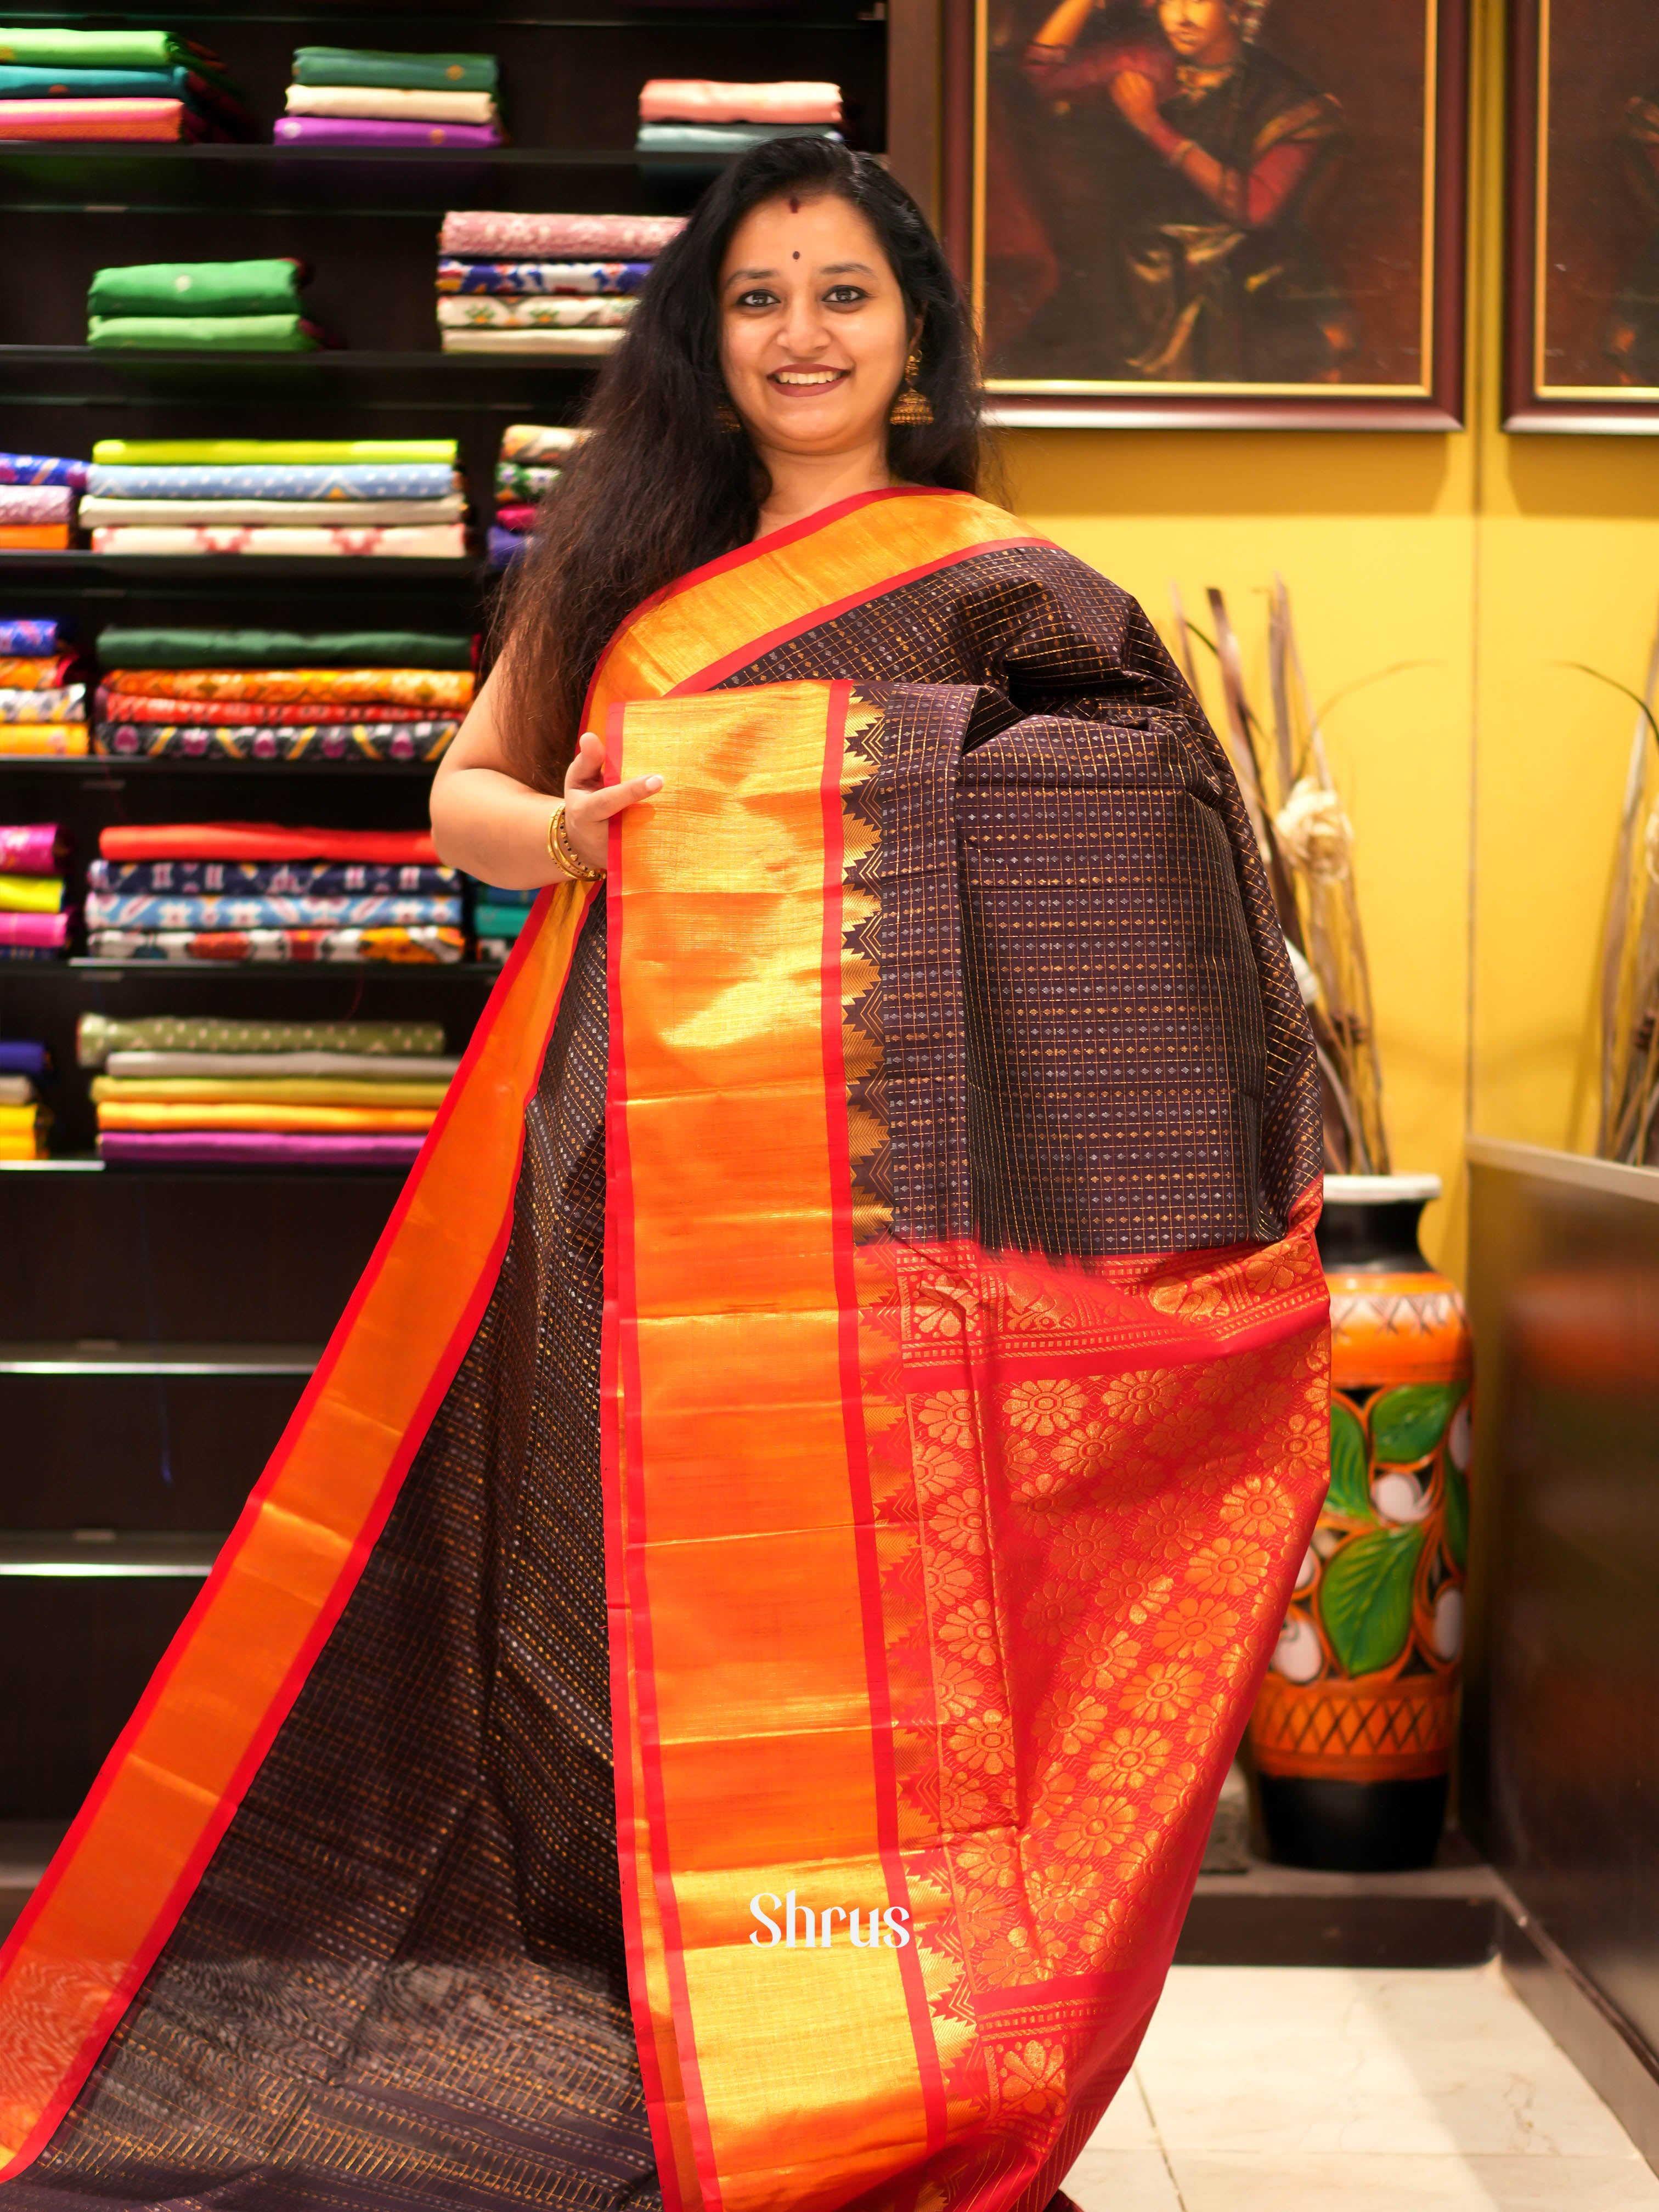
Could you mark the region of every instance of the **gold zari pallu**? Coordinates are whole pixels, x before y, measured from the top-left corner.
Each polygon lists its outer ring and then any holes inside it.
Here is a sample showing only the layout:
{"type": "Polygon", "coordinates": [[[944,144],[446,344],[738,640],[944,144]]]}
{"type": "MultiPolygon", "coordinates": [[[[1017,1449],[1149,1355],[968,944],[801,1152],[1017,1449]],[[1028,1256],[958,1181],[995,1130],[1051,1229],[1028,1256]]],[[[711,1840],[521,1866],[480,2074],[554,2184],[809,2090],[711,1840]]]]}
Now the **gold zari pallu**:
{"type": "MultiPolygon", "coordinates": [[[[514,1251],[514,1192],[552,1142],[537,1085],[590,930],[605,928],[610,1012],[599,1401],[622,1907],[641,2081],[667,2212],[1037,2212],[1126,2075],[1167,1972],[1221,1784],[1273,1645],[1326,1484],[1328,1310],[1316,1253],[1318,1097],[1300,1005],[1224,760],[1138,609],[1008,517],[963,495],[899,492],[852,500],[695,573],[635,614],[601,663],[583,725],[605,731],[609,777],[660,772],[661,797],[613,822],[607,885],[544,891],[519,938],[372,1262],[211,1579],[0,1961],[0,2170],[32,2209],[102,2125],[82,2090],[94,2066],[113,2097],[144,1988],[326,1647],[514,1251]],[[902,665],[901,605],[990,641],[938,653],[960,681],[876,682],[859,665],[902,665]],[[1042,1119],[1043,1070],[1097,1067],[1058,1159],[1042,1119]],[[1050,944],[1074,950],[1060,991],[1050,944]]],[[[369,2087],[323,2055],[292,2095],[315,2144],[352,2127],[369,2087]]],[[[202,2160],[165,2192],[201,2193],[232,2106],[196,2107],[182,2071],[176,2095],[202,2160]]],[[[591,2203],[527,2150],[498,2191],[544,2204],[591,2203]]],[[[436,2204],[388,2134],[374,2202],[436,2204]]],[[[481,2160],[493,2115],[457,2100],[437,2141],[481,2160]]],[[[152,2191],[139,2130],[126,2182],[97,2168],[105,2202],[152,2191]]],[[[499,2123],[517,2147],[539,2106],[503,2079],[499,2123]]],[[[368,2203],[348,2163],[311,2196],[368,2203]]],[[[261,2160],[296,2139],[284,2118],[261,2160]]]]}

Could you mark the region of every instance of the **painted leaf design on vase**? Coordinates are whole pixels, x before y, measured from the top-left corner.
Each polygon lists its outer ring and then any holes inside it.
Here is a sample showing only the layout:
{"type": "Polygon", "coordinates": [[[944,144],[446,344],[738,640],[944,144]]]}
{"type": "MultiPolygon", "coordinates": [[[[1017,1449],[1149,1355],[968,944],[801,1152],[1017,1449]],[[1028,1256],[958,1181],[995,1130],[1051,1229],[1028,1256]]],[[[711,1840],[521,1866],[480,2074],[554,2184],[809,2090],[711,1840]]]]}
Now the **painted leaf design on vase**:
{"type": "Polygon", "coordinates": [[[1342,1518],[1375,1522],[1370,1488],[1366,1438],[1360,1421],[1346,1404],[1337,1398],[1332,1402],[1330,1441],[1331,1477],[1325,1511],[1342,1518]]]}
{"type": "Polygon", "coordinates": [[[1469,1519],[1469,1496],[1467,1478],[1448,1460],[1444,1468],[1443,1543],[1448,1559],[1460,1573],[1466,1569],[1469,1519]]]}
{"type": "Polygon", "coordinates": [[[1411,1632],[1414,1577],[1428,1531],[1422,1524],[1376,1529],[1352,1538],[1327,1564],[1319,1589],[1319,1612],[1331,1647],[1340,1665],[1350,1676],[1375,1673],[1391,1664],[1402,1652],[1411,1632]]]}
{"type": "Polygon", "coordinates": [[[1401,1384],[1380,1392],[1370,1407],[1370,1430],[1376,1456],[1382,1462],[1407,1465],[1427,1457],[1439,1443],[1466,1389],[1462,1382],[1401,1384]]]}

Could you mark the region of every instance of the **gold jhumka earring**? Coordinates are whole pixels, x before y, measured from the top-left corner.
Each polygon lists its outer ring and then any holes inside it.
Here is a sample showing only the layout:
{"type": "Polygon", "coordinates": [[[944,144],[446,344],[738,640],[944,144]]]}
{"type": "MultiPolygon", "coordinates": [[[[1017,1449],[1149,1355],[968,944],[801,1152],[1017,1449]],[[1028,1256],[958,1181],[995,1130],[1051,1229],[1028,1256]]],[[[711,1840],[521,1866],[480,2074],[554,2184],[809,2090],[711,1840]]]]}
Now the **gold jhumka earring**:
{"type": "Polygon", "coordinates": [[[888,418],[890,427],[931,425],[934,419],[933,409],[926,394],[920,390],[916,381],[921,368],[921,350],[918,345],[911,349],[906,364],[905,380],[893,404],[888,418]]]}
{"type": "Polygon", "coordinates": [[[743,427],[740,419],[728,398],[722,397],[716,405],[714,416],[715,425],[720,431],[727,433],[739,433],[743,427]]]}

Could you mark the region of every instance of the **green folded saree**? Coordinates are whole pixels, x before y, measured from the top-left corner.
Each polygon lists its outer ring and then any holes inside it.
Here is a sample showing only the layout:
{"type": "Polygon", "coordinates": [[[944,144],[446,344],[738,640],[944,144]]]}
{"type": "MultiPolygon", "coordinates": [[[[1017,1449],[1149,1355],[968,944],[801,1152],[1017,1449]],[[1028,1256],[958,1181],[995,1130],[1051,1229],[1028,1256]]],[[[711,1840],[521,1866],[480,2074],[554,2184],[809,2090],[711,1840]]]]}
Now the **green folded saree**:
{"type": "Polygon", "coordinates": [[[304,352],[316,349],[319,341],[305,328],[298,313],[179,317],[160,315],[89,316],[88,344],[94,349],[276,352],[304,352]]]}
{"type": "Polygon", "coordinates": [[[295,51],[292,81],[302,85],[435,90],[495,90],[499,75],[497,57],[486,53],[410,53],[382,50],[356,50],[307,46],[295,51]]]}
{"type": "Polygon", "coordinates": [[[100,668],[188,669],[352,667],[468,670],[473,665],[469,636],[398,631],[306,633],[254,629],[222,629],[107,626],[100,633],[95,653],[100,668]]]}
{"type": "Polygon", "coordinates": [[[88,315],[101,318],[295,316],[299,311],[303,265],[291,258],[123,265],[100,269],[94,276],[88,299],[88,315]]]}
{"type": "Polygon", "coordinates": [[[204,76],[225,81],[224,65],[215,53],[163,30],[76,31],[56,27],[0,27],[0,63],[54,69],[160,70],[182,66],[204,76]]]}
{"type": "Polygon", "coordinates": [[[104,465],[152,466],[199,464],[216,465],[313,465],[434,462],[459,465],[459,441],[441,438],[392,440],[267,440],[238,439],[128,440],[112,437],[96,441],[91,459],[104,465]]]}
{"type": "Polygon", "coordinates": [[[243,1051],[330,1050],[357,1054],[433,1055],[445,1051],[443,1026],[432,1022],[289,1021],[239,1020],[216,1017],[157,1016],[118,1019],[92,1012],[81,1016],[77,1028],[77,1060],[82,1067],[99,1067],[112,1052],[122,1050],[180,1050],[243,1051]]]}

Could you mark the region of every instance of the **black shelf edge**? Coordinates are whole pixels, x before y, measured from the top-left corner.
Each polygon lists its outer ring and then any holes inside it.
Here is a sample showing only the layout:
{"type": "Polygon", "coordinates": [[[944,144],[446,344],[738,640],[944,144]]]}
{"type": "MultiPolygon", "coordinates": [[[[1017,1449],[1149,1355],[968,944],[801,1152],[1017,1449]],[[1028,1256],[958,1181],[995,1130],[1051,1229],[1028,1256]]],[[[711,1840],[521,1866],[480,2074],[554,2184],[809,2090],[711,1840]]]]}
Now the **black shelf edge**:
{"type": "MultiPolygon", "coordinates": [[[[511,412],[550,410],[557,417],[571,407],[599,361],[534,355],[489,355],[325,349],[313,353],[216,355],[198,351],[103,350],[83,346],[0,345],[0,400],[14,404],[160,407],[244,404],[264,412],[273,406],[511,412]]],[[[227,556],[274,564],[285,556],[227,556]]],[[[322,564],[337,571],[353,565],[349,558],[322,564]]],[[[523,419],[547,420],[546,412],[532,411],[523,419]]]]}
{"type": "Polygon", "coordinates": [[[312,585],[333,590],[343,586],[473,596],[503,573],[471,553],[459,559],[407,558],[392,556],[196,555],[192,556],[118,555],[75,547],[63,550],[0,550],[0,592],[9,586],[51,590],[122,587],[125,592],[181,592],[195,596],[205,587],[312,585]]]}
{"type": "MultiPolygon", "coordinates": [[[[886,21],[883,0],[850,5],[844,12],[805,14],[774,0],[755,0],[708,11],[669,0],[659,5],[618,6],[613,13],[541,13],[526,9],[515,0],[457,6],[454,0],[352,0],[331,11],[333,21],[409,18],[425,25],[453,21],[518,29],[660,30],[692,22],[699,28],[745,31],[777,27],[811,33],[867,28],[886,21]]],[[[210,7],[185,3],[167,9],[168,23],[217,25],[264,22],[318,27],[318,10],[300,6],[240,5],[230,0],[210,7]]],[[[10,7],[6,14],[9,23],[35,27],[154,25],[154,11],[103,8],[10,7]]]]}
{"type": "Polygon", "coordinates": [[[420,985],[438,981],[448,985],[494,983],[502,973],[502,964],[495,962],[303,961],[194,961],[113,960],[77,955],[64,960],[0,963],[0,981],[13,987],[37,980],[58,982],[163,981],[168,985],[202,982],[337,979],[389,981],[420,985]]]}
{"type": "Polygon", "coordinates": [[[129,775],[198,777],[204,775],[267,777],[285,781],[318,777],[326,781],[363,776],[405,781],[431,777],[436,763],[422,762],[325,761],[241,761],[222,757],[173,758],[92,753],[70,757],[0,755],[0,781],[36,773],[50,777],[78,776],[110,787],[129,775]]]}

